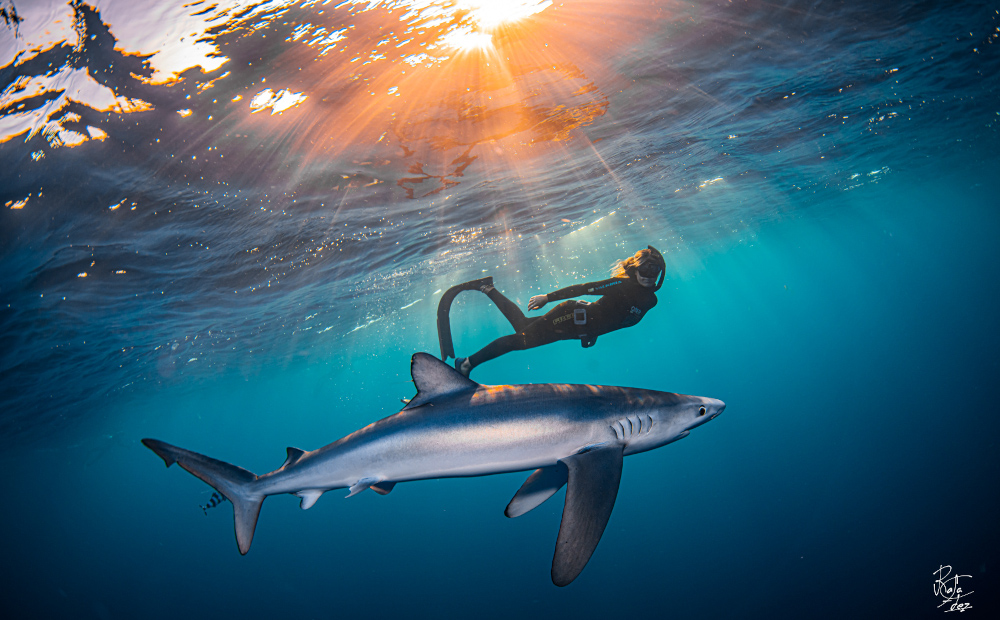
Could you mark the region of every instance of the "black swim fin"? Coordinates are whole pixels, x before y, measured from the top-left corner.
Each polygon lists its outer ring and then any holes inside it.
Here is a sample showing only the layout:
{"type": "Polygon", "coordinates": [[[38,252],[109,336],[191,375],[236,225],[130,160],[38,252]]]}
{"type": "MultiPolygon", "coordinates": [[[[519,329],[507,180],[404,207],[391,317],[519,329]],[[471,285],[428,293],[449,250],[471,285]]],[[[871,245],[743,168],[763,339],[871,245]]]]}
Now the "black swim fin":
{"type": "Polygon", "coordinates": [[[440,299],[437,314],[437,324],[442,360],[446,360],[450,357],[456,358],[454,349],[450,325],[450,307],[455,297],[461,292],[471,290],[480,290],[485,286],[492,286],[493,282],[492,275],[487,277],[471,281],[454,286],[447,290],[440,299]]]}

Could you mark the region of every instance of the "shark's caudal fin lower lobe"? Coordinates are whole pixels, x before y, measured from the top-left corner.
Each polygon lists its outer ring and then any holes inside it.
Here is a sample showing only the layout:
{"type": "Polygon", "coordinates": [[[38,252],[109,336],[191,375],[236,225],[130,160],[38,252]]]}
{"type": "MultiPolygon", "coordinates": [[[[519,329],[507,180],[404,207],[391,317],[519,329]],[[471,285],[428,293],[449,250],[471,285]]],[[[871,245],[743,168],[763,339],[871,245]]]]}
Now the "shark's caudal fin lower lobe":
{"type": "Polygon", "coordinates": [[[143,439],[142,443],[163,459],[167,467],[176,462],[183,468],[214,488],[231,502],[234,508],[235,531],[240,553],[245,554],[249,551],[261,506],[265,496],[253,491],[253,484],[257,479],[256,475],[242,468],[187,450],[153,439],[143,439]]]}

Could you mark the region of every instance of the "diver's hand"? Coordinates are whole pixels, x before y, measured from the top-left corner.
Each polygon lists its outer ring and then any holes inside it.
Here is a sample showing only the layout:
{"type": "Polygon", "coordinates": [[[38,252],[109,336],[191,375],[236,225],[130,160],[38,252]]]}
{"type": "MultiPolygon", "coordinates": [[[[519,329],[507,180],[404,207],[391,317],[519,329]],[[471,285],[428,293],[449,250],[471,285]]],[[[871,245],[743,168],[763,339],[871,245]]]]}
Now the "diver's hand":
{"type": "Polygon", "coordinates": [[[528,311],[532,310],[539,309],[546,305],[548,301],[547,295],[537,295],[530,298],[528,305],[528,311]]]}

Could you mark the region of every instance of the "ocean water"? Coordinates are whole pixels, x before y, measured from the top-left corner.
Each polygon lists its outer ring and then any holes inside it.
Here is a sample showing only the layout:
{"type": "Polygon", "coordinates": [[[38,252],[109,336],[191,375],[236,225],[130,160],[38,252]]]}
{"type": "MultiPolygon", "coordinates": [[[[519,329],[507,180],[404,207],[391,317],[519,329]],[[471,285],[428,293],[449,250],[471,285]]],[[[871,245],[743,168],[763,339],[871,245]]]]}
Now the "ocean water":
{"type": "MultiPolygon", "coordinates": [[[[1000,408],[991,401],[998,372],[1000,277],[1000,6],[986,2],[703,2],[223,1],[207,2],[0,0],[0,441],[3,616],[21,618],[249,617],[356,618],[665,617],[676,618],[933,618],[948,612],[937,571],[951,565],[971,617],[997,617],[1000,567],[1000,408]],[[237,553],[229,503],[205,511],[213,490],[176,466],[169,469],[139,441],[150,436],[265,474],[281,465],[287,445],[313,450],[394,412],[414,393],[408,360],[415,351],[439,352],[434,314],[442,289],[487,274],[523,308],[532,295],[607,276],[611,264],[650,243],[664,252],[668,274],[656,307],[638,326],[602,336],[591,350],[569,341],[507,355],[475,369],[472,378],[486,384],[567,382],[633,386],[723,399],[728,409],[683,441],[627,458],[615,510],[593,558],[575,583],[557,589],[548,575],[565,492],[520,518],[507,520],[502,511],[527,474],[406,483],[387,496],[330,492],[307,512],[289,495],[265,501],[250,554],[237,553]]],[[[464,292],[452,307],[456,351],[467,356],[510,328],[483,296],[464,292]]]]}

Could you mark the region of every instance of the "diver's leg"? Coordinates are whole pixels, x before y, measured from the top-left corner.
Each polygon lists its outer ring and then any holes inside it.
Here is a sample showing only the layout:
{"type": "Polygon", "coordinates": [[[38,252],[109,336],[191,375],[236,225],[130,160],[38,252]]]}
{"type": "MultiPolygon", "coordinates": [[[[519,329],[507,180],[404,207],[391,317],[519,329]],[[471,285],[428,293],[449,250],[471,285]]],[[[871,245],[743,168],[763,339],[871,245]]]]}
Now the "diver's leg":
{"type": "Polygon", "coordinates": [[[551,321],[546,320],[547,316],[526,319],[524,329],[517,333],[498,338],[476,353],[469,357],[468,361],[472,368],[511,351],[528,349],[571,337],[556,330],[553,326],[551,321]]]}
{"type": "MultiPolygon", "coordinates": [[[[465,375],[465,367],[467,362],[469,372],[473,368],[485,362],[493,359],[511,351],[518,350],[522,350],[526,348],[523,343],[523,334],[517,333],[498,338],[493,341],[476,353],[463,360],[461,371],[465,375]]],[[[456,368],[460,361],[456,360],[456,368]]]]}
{"type": "Polygon", "coordinates": [[[497,307],[508,321],[516,332],[522,331],[527,327],[529,320],[517,306],[516,304],[507,298],[491,285],[481,289],[497,307]]]}

